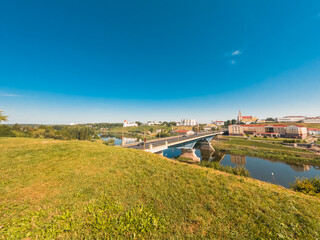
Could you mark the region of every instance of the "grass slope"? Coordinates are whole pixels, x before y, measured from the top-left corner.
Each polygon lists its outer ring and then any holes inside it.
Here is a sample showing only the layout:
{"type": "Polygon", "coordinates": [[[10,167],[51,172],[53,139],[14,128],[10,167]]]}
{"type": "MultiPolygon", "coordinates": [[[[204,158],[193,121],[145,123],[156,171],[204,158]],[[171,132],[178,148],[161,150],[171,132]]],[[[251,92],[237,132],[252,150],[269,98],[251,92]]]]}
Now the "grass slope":
{"type": "Polygon", "coordinates": [[[0,239],[19,238],[37,239],[68,238],[131,238],[176,239],[187,238],[206,239],[210,238],[227,239],[288,239],[292,238],[307,239],[316,239],[320,237],[320,199],[293,192],[284,188],[252,179],[236,176],[210,169],[192,166],[183,163],[175,162],[159,156],[136,150],[105,146],[99,142],[42,140],[38,139],[0,138],[0,239]]]}

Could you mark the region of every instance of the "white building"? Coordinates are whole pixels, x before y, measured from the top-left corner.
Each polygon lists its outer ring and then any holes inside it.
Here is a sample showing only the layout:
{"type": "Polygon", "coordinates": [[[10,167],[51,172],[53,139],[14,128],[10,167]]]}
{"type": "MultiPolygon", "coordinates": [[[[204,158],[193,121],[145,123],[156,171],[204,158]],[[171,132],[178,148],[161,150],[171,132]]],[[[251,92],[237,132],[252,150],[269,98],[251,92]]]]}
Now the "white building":
{"type": "Polygon", "coordinates": [[[303,120],[301,121],[304,123],[320,123],[320,116],[318,117],[310,117],[306,118],[303,120]]]}
{"type": "Polygon", "coordinates": [[[196,126],[197,124],[195,119],[181,119],[181,122],[179,122],[178,121],[177,126],[196,126]]]}
{"type": "Polygon", "coordinates": [[[224,126],[224,121],[213,121],[211,122],[217,126],[224,126]]]}
{"type": "Polygon", "coordinates": [[[139,125],[137,123],[133,122],[129,122],[125,120],[123,124],[123,127],[136,127],[139,125]]]}
{"type": "Polygon", "coordinates": [[[282,118],[276,118],[276,121],[279,122],[298,122],[303,120],[307,118],[304,116],[286,116],[282,118]]]}
{"type": "Polygon", "coordinates": [[[156,121],[149,121],[145,124],[149,126],[159,125],[162,124],[156,121]]]}
{"type": "Polygon", "coordinates": [[[308,128],[308,134],[311,135],[316,136],[320,135],[320,129],[314,128],[308,128]]]}

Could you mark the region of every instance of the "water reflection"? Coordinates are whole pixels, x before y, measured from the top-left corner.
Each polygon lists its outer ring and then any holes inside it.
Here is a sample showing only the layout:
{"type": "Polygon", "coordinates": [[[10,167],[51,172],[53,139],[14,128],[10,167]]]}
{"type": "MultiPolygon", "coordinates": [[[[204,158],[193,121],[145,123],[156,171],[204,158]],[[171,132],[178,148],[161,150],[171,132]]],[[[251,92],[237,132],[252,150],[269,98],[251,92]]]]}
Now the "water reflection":
{"type": "Polygon", "coordinates": [[[246,165],[246,156],[242,155],[230,155],[231,159],[231,163],[238,165],[246,165]]]}
{"type": "Polygon", "coordinates": [[[234,167],[239,166],[244,166],[250,173],[250,177],[266,182],[273,183],[273,178],[272,173],[274,174],[275,180],[275,184],[285,186],[283,187],[289,188],[291,183],[293,183],[297,177],[307,177],[307,178],[319,176],[320,174],[320,170],[319,166],[310,164],[297,164],[287,163],[282,161],[262,159],[263,158],[245,156],[243,155],[232,155],[221,152],[213,149],[209,143],[202,142],[197,144],[195,148],[186,150],[174,148],[174,147],[165,150],[163,155],[169,158],[175,158],[181,156],[186,158],[191,157],[194,159],[199,159],[196,161],[215,161],[220,163],[221,165],[234,167]]]}
{"type": "Polygon", "coordinates": [[[136,142],[138,141],[138,138],[130,136],[131,135],[127,135],[122,137],[121,134],[107,134],[100,138],[103,140],[108,141],[110,139],[114,139],[115,141],[115,145],[117,146],[122,145],[122,143],[123,141],[125,145],[126,144],[136,142]]]}

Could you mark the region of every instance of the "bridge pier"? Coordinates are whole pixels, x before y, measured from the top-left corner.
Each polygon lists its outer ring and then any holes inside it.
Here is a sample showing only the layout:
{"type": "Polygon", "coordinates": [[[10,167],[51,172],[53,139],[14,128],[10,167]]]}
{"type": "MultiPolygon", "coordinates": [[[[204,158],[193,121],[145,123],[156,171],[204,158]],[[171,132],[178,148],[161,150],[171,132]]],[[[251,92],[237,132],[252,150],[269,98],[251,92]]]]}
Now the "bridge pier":
{"type": "Polygon", "coordinates": [[[195,162],[200,162],[200,159],[197,155],[196,157],[195,150],[196,149],[181,149],[181,153],[180,157],[189,159],[195,162]]]}

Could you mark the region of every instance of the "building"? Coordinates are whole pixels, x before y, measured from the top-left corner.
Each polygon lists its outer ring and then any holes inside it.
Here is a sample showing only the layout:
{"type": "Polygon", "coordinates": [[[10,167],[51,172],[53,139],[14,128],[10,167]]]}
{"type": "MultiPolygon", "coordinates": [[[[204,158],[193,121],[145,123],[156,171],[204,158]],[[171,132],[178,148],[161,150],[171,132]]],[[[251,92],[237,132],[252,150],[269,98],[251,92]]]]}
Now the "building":
{"type": "Polygon", "coordinates": [[[149,126],[159,125],[162,124],[156,121],[149,121],[145,124],[149,126]]]}
{"type": "Polygon", "coordinates": [[[222,126],[224,126],[224,121],[212,121],[212,124],[214,124],[219,127],[222,126]]]}
{"type": "Polygon", "coordinates": [[[137,123],[133,122],[129,122],[125,120],[123,124],[123,127],[136,127],[139,125],[137,123]]]}
{"type": "Polygon", "coordinates": [[[190,130],[175,130],[177,131],[174,131],[180,135],[185,135],[190,136],[188,135],[193,135],[196,133],[194,131],[190,130]]]}
{"type": "Polygon", "coordinates": [[[299,122],[307,118],[304,116],[286,116],[282,118],[276,118],[276,122],[299,122]]]}
{"type": "Polygon", "coordinates": [[[241,111],[239,111],[237,119],[238,124],[239,123],[244,122],[242,123],[249,124],[255,122],[259,119],[258,118],[251,116],[242,116],[241,111]]]}
{"type": "Polygon", "coordinates": [[[244,132],[243,125],[230,125],[228,126],[229,134],[230,135],[234,135],[243,136],[244,134],[244,132]]]}
{"type": "Polygon", "coordinates": [[[213,129],[217,129],[217,125],[213,124],[208,124],[203,127],[204,131],[211,131],[213,129]]]}
{"type": "Polygon", "coordinates": [[[314,128],[308,128],[308,134],[314,136],[320,135],[320,129],[314,128]]]}
{"type": "Polygon", "coordinates": [[[307,137],[307,128],[305,127],[303,127],[295,125],[291,125],[286,127],[286,137],[295,138],[303,139],[307,137]]]}
{"type": "Polygon", "coordinates": [[[196,126],[197,124],[195,119],[181,119],[181,122],[177,122],[177,126],[196,126]]]}
{"type": "Polygon", "coordinates": [[[301,121],[301,122],[306,123],[320,123],[320,116],[318,117],[309,117],[302,120],[301,121]]]}
{"type": "Polygon", "coordinates": [[[266,136],[269,137],[281,137],[296,138],[303,139],[307,137],[307,128],[302,126],[292,125],[288,126],[282,125],[231,125],[228,127],[229,133],[229,135],[235,135],[242,136],[246,134],[250,134],[255,136],[262,137],[266,136]]]}

